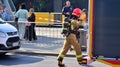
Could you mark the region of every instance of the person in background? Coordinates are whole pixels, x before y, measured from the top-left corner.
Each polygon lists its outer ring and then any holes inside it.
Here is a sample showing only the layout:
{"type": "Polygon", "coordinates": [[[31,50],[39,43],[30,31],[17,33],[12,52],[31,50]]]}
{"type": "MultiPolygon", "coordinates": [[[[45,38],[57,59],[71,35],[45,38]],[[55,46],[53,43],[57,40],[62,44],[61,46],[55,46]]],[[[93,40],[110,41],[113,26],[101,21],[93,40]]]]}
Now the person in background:
{"type": "MultiPolygon", "coordinates": [[[[19,5],[16,10],[15,13],[20,9],[21,9],[21,5],[19,5]]],[[[18,22],[18,17],[15,17],[15,22],[18,22]]]]}
{"type": "MultiPolygon", "coordinates": [[[[83,8],[85,9],[82,9],[82,13],[80,19],[82,19],[85,23],[84,29],[86,32],[86,49],[88,45],[89,47],[89,40],[90,42],[89,38],[90,40],[89,35],[90,35],[89,30],[89,26],[88,17],[88,13],[87,9],[83,8]]],[[[87,50],[87,55],[89,52],[89,50],[87,50]]]]}
{"type": "Polygon", "coordinates": [[[6,21],[12,21],[12,15],[10,14],[10,10],[7,8],[5,8],[3,13],[2,16],[3,20],[6,21]]]}
{"type": "Polygon", "coordinates": [[[27,40],[32,41],[32,39],[35,40],[37,40],[35,29],[35,25],[36,27],[35,23],[35,19],[36,17],[34,13],[34,9],[32,8],[29,9],[30,16],[28,18],[28,23],[26,23],[26,28],[25,35],[25,39],[29,39],[27,40]]]}
{"type": "Polygon", "coordinates": [[[85,9],[82,9],[82,13],[80,17],[80,18],[84,24],[84,30],[86,30],[87,31],[86,36],[87,39],[88,37],[88,30],[89,32],[88,28],[89,24],[88,23],[88,14],[87,9],[83,8],[85,9]]]}
{"type": "Polygon", "coordinates": [[[21,40],[24,39],[25,29],[25,24],[28,18],[28,12],[26,8],[26,6],[23,2],[20,7],[22,9],[20,9],[15,13],[15,17],[19,18],[18,19],[19,26],[18,24],[19,27],[18,32],[19,30],[19,35],[21,40]]]}
{"type": "Polygon", "coordinates": [[[62,10],[62,14],[66,17],[70,17],[72,14],[73,9],[70,3],[70,1],[66,1],[66,5],[64,6],[62,10]]]}
{"type": "Polygon", "coordinates": [[[87,26],[86,25],[88,20],[88,16],[87,9],[83,8],[85,9],[82,9],[82,13],[80,17],[80,18],[82,21],[84,25],[84,29],[87,30],[87,26]]]}
{"type": "MultiPolygon", "coordinates": [[[[15,27],[19,30],[19,28],[18,17],[15,17],[15,21],[14,19],[15,23],[15,27]]],[[[17,8],[15,12],[16,13],[20,8],[21,10],[21,3],[17,8]]]]}

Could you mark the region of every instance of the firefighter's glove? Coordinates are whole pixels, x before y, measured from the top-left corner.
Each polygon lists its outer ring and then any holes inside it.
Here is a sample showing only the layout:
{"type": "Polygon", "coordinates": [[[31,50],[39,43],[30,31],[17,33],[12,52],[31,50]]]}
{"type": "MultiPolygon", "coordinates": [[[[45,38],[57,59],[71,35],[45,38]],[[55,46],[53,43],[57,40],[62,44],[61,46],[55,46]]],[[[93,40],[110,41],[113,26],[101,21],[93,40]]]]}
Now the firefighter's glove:
{"type": "Polygon", "coordinates": [[[63,29],[61,34],[67,34],[68,31],[64,29],[63,29]]]}
{"type": "Polygon", "coordinates": [[[68,18],[68,17],[64,19],[64,22],[70,22],[71,21],[70,18],[68,18]]]}
{"type": "Polygon", "coordinates": [[[70,25],[70,23],[66,22],[64,24],[64,28],[68,28],[70,25]]]}

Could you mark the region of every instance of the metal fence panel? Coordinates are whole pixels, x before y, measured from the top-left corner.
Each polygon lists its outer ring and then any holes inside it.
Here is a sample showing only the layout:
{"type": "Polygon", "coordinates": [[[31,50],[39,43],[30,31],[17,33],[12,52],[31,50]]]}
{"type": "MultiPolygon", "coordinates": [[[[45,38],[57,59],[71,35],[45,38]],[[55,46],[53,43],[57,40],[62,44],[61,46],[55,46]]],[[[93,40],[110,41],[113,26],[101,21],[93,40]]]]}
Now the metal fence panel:
{"type": "MultiPolygon", "coordinates": [[[[47,49],[50,49],[61,48],[63,45],[65,37],[63,37],[62,33],[61,35],[62,30],[62,26],[56,26],[58,27],[54,26],[39,26],[34,28],[37,36],[37,40],[32,40],[30,43],[29,39],[25,39],[27,38],[23,39],[22,44],[27,44],[32,46],[30,47],[39,48],[37,49],[42,48],[49,50],[47,49]]],[[[80,30],[80,37],[79,42],[80,40],[80,45],[82,45],[82,47],[86,48],[86,31],[85,31],[81,29],[80,30]]],[[[24,23],[22,24],[28,25],[26,27],[27,30],[24,30],[27,32],[33,34],[33,31],[31,30],[29,32],[30,27],[29,29],[27,27],[29,27],[29,24],[24,23]]],[[[11,23],[16,26],[19,26],[20,23],[18,23],[18,25],[15,24],[17,23],[11,23]]],[[[28,36],[29,38],[29,34],[25,35],[24,37],[28,36]]],[[[33,23],[32,21],[31,24],[33,23]]],[[[33,36],[32,34],[31,37],[33,36]]]]}
{"type": "Polygon", "coordinates": [[[79,41],[81,46],[82,44],[82,47],[86,47],[87,42],[86,37],[86,35],[87,31],[83,29],[81,29],[79,30],[80,34],[80,38],[79,41]]]}

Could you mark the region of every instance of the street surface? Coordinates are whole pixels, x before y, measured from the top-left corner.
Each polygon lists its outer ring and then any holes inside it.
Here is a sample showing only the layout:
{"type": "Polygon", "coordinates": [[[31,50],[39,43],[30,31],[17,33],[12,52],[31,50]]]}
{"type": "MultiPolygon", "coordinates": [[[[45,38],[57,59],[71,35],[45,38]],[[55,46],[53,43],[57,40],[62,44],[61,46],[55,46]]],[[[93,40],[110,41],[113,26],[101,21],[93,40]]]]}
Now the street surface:
{"type": "Polygon", "coordinates": [[[28,40],[23,41],[21,45],[22,45],[20,49],[23,49],[21,50],[25,49],[29,51],[34,51],[32,50],[39,51],[47,51],[45,52],[49,51],[47,52],[53,52],[58,54],[63,46],[65,36],[64,38],[62,34],[61,35],[62,28],[48,27],[36,27],[37,40],[35,41],[26,41],[28,40]]]}
{"type": "MultiPolygon", "coordinates": [[[[0,56],[0,67],[58,67],[57,62],[57,56],[53,56],[52,57],[52,53],[55,54],[59,54],[60,51],[63,45],[64,38],[61,34],[61,28],[55,28],[41,27],[43,28],[39,27],[36,27],[37,38],[39,38],[35,41],[26,41],[28,40],[22,41],[22,42],[20,50],[22,53],[22,51],[26,53],[21,54],[23,53],[18,54],[20,53],[14,54],[8,53],[8,54],[4,56],[0,56]],[[47,56],[49,55],[42,55],[38,53],[46,53],[51,54],[51,55],[47,56]],[[39,54],[34,54],[34,52],[37,53],[39,54]],[[32,51],[32,54],[29,54],[31,53],[32,51]],[[30,53],[28,54],[29,51],[30,53]]],[[[64,58],[64,62],[66,66],[67,67],[111,67],[100,62],[96,61],[86,66],[82,66],[77,63],[79,62],[77,62],[75,57],[66,57],[64,58]]],[[[75,51],[69,51],[68,54],[70,54],[75,55],[75,51]]],[[[85,50],[83,53],[84,54],[86,54],[85,50]]]]}
{"type": "MultiPolygon", "coordinates": [[[[57,64],[57,57],[55,56],[46,56],[36,55],[38,56],[32,55],[28,55],[14,54],[7,54],[6,56],[2,57],[0,55],[0,67],[58,67],[57,64]]],[[[82,66],[78,65],[78,64],[75,57],[65,57],[64,62],[66,66],[67,67],[111,67],[109,66],[108,66],[102,63],[96,61],[96,62],[91,63],[91,64],[86,66],[82,66]]]]}

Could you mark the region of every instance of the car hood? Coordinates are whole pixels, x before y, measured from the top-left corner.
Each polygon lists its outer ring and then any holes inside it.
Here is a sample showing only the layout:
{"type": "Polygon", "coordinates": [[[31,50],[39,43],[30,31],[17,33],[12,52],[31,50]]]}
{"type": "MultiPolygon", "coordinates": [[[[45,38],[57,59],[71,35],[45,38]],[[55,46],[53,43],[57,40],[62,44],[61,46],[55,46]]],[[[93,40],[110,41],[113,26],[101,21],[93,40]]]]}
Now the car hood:
{"type": "Polygon", "coordinates": [[[4,24],[0,24],[0,31],[3,32],[13,32],[18,30],[13,26],[11,24],[5,23],[4,24]]]}

